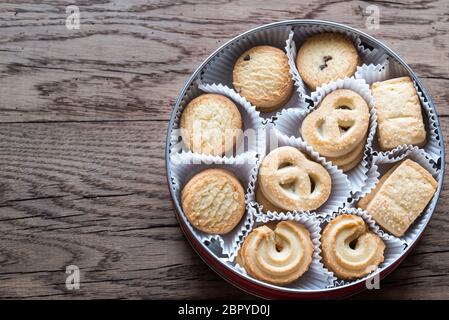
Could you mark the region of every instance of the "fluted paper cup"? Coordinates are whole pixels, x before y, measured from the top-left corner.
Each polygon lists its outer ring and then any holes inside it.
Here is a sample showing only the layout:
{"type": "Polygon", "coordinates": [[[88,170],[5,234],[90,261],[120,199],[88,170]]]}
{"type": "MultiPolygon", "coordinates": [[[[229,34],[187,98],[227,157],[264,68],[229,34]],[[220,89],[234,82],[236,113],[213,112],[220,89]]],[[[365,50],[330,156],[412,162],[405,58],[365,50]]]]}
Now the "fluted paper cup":
{"type": "Polygon", "coordinates": [[[303,121],[308,115],[319,107],[321,102],[325,96],[338,89],[348,89],[354,91],[364,98],[368,105],[370,113],[368,130],[364,152],[364,154],[360,162],[356,167],[345,173],[348,177],[351,183],[351,192],[354,194],[362,190],[367,178],[368,164],[368,159],[373,139],[376,132],[377,124],[377,119],[376,112],[374,108],[374,102],[369,87],[363,79],[345,78],[329,83],[317,88],[310,97],[313,102],[313,106],[306,110],[293,109],[285,110],[277,116],[273,123],[276,129],[286,136],[298,138],[304,141],[300,131],[303,121]]]}
{"type": "MultiPolygon", "coordinates": [[[[332,181],[331,194],[325,203],[315,210],[311,211],[298,211],[286,212],[296,215],[304,213],[315,216],[325,216],[331,214],[347,203],[350,196],[351,186],[347,176],[339,169],[330,162],[328,162],[303,141],[293,137],[289,137],[280,133],[270,123],[267,127],[267,147],[266,154],[279,147],[284,146],[291,146],[296,148],[308,156],[311,160],[321,164],[329,173],[332,181]]],[[[281,213],[271,211],[263,212],[263,206],[256,202],[255,204],[258,209],[255,215],[263,215],[274,218],[281,213]]],[[[253,177],[254,181],[254,185],[257,185],[257,175],[253,177]]],[[[258,170],[263,160],[263,156],[256,169],[258,170]]]]}
{"type": "Polygon", "coordinates": [[[358,52],[362,62],[362,64],[378,64],[386,60],[386,56],[383,51],[376,48],[368,48],[357,35],[349,31],[342,31],[339,29],[332,26],[316,25],[311,25],[305,26],[301,25],[293,28],[288,37],[285,50],[289,59],[290,70],[297,89],[301,96],[306,98],[310,97],[311,91],[304,83],[298,71],[296,64],[296,59],[298,50],[307,39],[316,34],[327,32],[342,33],[346,35],[354,44],[358,52]]]}
{"type": "MultiPolygon", "coordinates": [[[[224,169],[234,173],[239,179],[245,191],[245,204],[248,208],[248,204],[254,201],[254,185],[251,181],[257,167],[257,158],[256,154],[248,154],[239,155],[233,158],[224,158],[216,156],[208,156],[191,153],[180,153],[172,156],[171,161],[173,168],[173,176],[170,185],[175,195],[180,199],[182,190],[187,182],[196,174],[207,169],[216,168],[224,169]]],[[[206,244],[213,242],[218,242],[221,246],[223,255],[232,258],[240,239],[244,237],[251,229],[253,224],[253,216],[246,210],[240,222],[233,230],[226,234],[221,235],[205,233],[197,229],[186,219],[189,229],[196,237],[200,241],[206,244]]]]}
{"type": "MultiPolygon", "coordinates": [[[[368,226],[370,230],[379,236],[385,244],[384,261],[370,274],[362,278],[361,279],[370,280],[373,274],[378,271],[383,269],[393,263],[400,258],[407,247],[405,242],[395,237],[383,232],[372,218],[366,211],[359,209],[345,207],[336,212],[329,217],[321,218],[321,228],[324,230],[326,226],[330,221],[343,214],[347,214],[356,215],[362,218],[368,226]]],[[[336,287],[348,284],[352,282],[360,280],[360,279],[348,280],[339,279],[333,272],[333,287],[336,287]]]]}
{"type": "MultiPolygon", "coordinates": [[[[383,175],[398,162],[406,159],[410,159],[420,164],[424,168],[431,173],[434,178],[438,180],[438,175],[439,171],[433,159],[423,150],[413,146],[405,146],[407,147],[394,149],[388,154],[378,154],[373,156],[372,163],[369,173],[369,183],[364,187],[364,192],[358,195],[350,205],[351,206],[357,207],[357,201],[369,194],[375,187],[383,175]]],[[[431,216],[434,208],[438,199],[438,194],[436,193],[423,212],[408,229],[403,237],[399,238],[403,241],[410,245],[418,236],[421,231],[427,223],[431,216]]],[[[383,232],[389,234],[385,229],[383,232]]]]}
{"type": "MultiPolygon", "coordinates": [[[[290,221],[295,221],[303,226],[308,230],[312,240],[314,248],[313,258],[308,270],[297,280],[283,287],[290,288],[295,288],[303,290],[315,290],[324,289],[333,284],[333,274],[328,271],[323,265],[321,259],[321,245],[320,241],[321,233],[320,224],[317,219],[306,214],[296,215],[289,213],[287,214],[283,214],[273,217],[263,216],[259,216],[254,223],[253,229],[271,222],[290,221]]],[[[246,270],[235,261],[231,263],[236,270],[242,274],[247,275],[246,270]]],[[[239,245],[239,250],[243,242],[243,240],[239,245]]],[[[253,208],[253,213],[257,211],[253,208]]]]}
{"type": "Polygon", "coordinates": [[[242,138],[237,143],[235,150],[230,154],[227,153],[223,156],[230,158],[245,153],[260,153],[260,147],[263,151],[264,138],[262,120],[258,111],[242,97],[233,90],[223,85],[206,85],[196,82],[189,89],[186,93],[181,105],[176,115],[174,123],[174,128],[171,133],[170,138],[170,151],[171,155],[179,153],[187,153],[191,152],[184,143],[181,136],[180,121],[182,113],[187,105],[195,98],[203,94],[212,93],[226,96],[234,102],[238,109],[242,118],[243,126],[243,133],[242,138]]]}
{"type": "MultiPolygon", "coordinates": [[[[418,95],[422,108],[424,116],[423,118],[427,135],[427,139],[426,144],[423,148],[431,157],[433,160],[438,161],[441,157],[441,151],[442,149],[441,140],[438,134],[436,119],[436,116],[428,101],[426,100],[422,91],[414,80],[414,85],[418,95]]],[[[377,82],[404,76],[408,76],[406,69],[393,59],[391,58],[383,65],[364,65],[358,68],[355,75],[355,78],[364,80],[370,85],[377,82]]],[[[391,154],[393,151],[381,151],[377,139],[377,133],[376,136],[373,140],[373,150],[383,154],[391,154]]],[[[404,147],[407,145],[403,145],[399,147],[404,147]]]]}
{"type": "MultiPolygon", "coordinates": [[[[233,88],[233,79],[232,74],[235,62],[244,52],[256,46],[265,45],[276,47],[284,51],[286,42],[288,38],[291,28],[285,26],[261,30],[245,37],[231,44],[228,48],[221,51],[217,57],[216,57],[206,65],[201,76],[202,83],[207,84],[221,84],[229,88],[233,88]]],[[[259,115],[265,119],[269,120],[283,109],[296,108],[306,108],[308,104],[294,91],[289,101],[281,108],[272,112],[263,112],[259,115]]]]}

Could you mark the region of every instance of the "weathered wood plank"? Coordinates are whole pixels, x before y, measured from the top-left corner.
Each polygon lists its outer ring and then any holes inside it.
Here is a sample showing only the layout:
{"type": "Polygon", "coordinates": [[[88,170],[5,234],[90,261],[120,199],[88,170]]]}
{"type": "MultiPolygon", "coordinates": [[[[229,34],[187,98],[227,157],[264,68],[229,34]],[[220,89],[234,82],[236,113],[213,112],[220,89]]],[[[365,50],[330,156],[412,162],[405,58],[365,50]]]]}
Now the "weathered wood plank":
{"type": "Polygon", "coordinates": [[[174,214],[165,181],[165,166],[162,154],[166,122],[120,122],[116,123],[49,123],[29,125],[9,124],[0,126],[1,145],[0,150],[0,200],[0,297],[59,297],[65,293],[65,267],[73,263],[81,268],[82,290],[74,293],[78,297],[190,297],[199,297],[207,290],[215,291],[221,295],[228,293],[239,294],[236,289],[222,283],[194,253],[181,233],[174,214]]]}
{"type": "MultiPolygon", "coordinates": [[[[82,290],[74,294],[83,297],[152,297],[169,298],[204,297],[205,292],[210,298],[245,297],[211,272],[188,246],[178,226],[165,182],[163,151],[166,122],[112,122],[13,124],[0,124],[0,199],[0,297],[24,296],[29,297],[50,296],[59,297],[66,292],[64,284],[64,268],[70,264],[78,265],[82,272],[82,290]]],[[[423,287],[432,284],[432,288],[426,291],[429,297],[448,294],[442,289],[449,284],[447,265],[449,240],[442,236],[449,231],[449,219],[446,209],[449,189],[446,184],[434,217],[420,244],[399,270],[382,283],[383,297],[419,297],[423,287]]],[[[449,118],[442,118],[443,131],[449,129],[449,118]]],[[[378,293],[369,293],[362,296],[379,297],[378,293]]]]}
{"type": "MultiPolygon", "coordinates": [[[[449,131],[448,90],[449,3],[445,1],[322,1],[205,1],[76,1],[81,11],[81,29],[70,31],[65,28],[65,8],[71,1],[48,0],[40,3],[8,0],[0,5],[0,298],[245,298],[249,297],[225,282],[211,271],[190,248],[178,226],[165,182],[164,146],[166,130],[173,102],[189,75],[205,57],[227,40],[253,27],[269,22],[299,18],[332,20],[353,26],[369,33],[390,46],[408,62],[423,80],[437,107],[444,133],[449,131]],[[73,292],[65,289],[65,266],[76,263],[81,269],[81,290],[73,292]],[[367,30],[365,8],[373,3],[380,8],[380,30],[367,30]]],[[[381,284],[382,290],[362,293],[355,298],[448,298],[449,275],[447,269],[449,240],[444,236],[449,230],[447,210],[448,186],[445,180],[443,193],[433,219],[417,247],[398,269],[381,284]]]]}
{"type": "MultiPolygon", "coordinates": [[[[136,120],[167,120],[173,103],[183,83],[204,58],[222,43],[244,31],[261,24],[281,20],[299,18],[327,19],[348,24],[368,32],[391,46],[422,76],[434,95],[445,99],[436,103],[447,104],[447,76],[449,72],[448,55],[448,3],[444,1],[413,1],[395,4],[388,2],[374,2],[380,9],[380,30],[365,30],[366,8],[370,3],[358,1],[325,1],[301,2],[290,0],[279,4],[275,2],[237,1],[207,3],[139,1],[97,3],[91,0],[79,3],[81,14],[81,30],[69,30],[65,29],[65,1],[47,1],[46,5],[14,4],[14,1],[1,5],[0,26],[2,30],[0,37],[0,96],[1,122],[34,121],[136,120]]],[[[446,116],[447,110],[441,110],[446,116]]]]}

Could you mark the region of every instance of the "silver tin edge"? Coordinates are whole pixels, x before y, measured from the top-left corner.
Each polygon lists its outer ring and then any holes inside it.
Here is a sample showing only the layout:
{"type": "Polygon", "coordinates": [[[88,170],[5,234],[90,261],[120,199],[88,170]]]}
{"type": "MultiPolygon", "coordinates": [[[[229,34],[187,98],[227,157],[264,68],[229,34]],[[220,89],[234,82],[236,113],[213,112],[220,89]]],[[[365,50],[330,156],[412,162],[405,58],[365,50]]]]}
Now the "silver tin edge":
{"type": "MultiPolygon", "coordinates": [[[[226,42],[205,59],[189,78],[186,82],[175,103],[171,113],[166,137],[165,154],[166,175],[170,193],[175,209],[178,221],[186,237],[203,260],[216,272],[227,281],[245,291],[263,298],[271,297],[312,298],[331,298],[342,297],[356,293],[365,289],[364,280],[362,279],[346,285],[333,288],[324,289],[317,291],[277,287],[240,274],[229,266],[223,263],[209,250],[205,244],[200,242],[192,243],[191,235],[186,226],[185,218],[181,215],[182,209],[180,203],[175,197],[170,186],[171,169],[169,162],[169,147],[170,135],[173,125],[175,114],[188,88],[204,67],[208,63],[224,48],[233,42],[257,31],[276,26],[291,26],[305,24],[314,24],[331,26],[354,32],[369,44],[374,44],[383,49],[391,56],[401,63],[418,85],[435,113],[437,115],[434,103],[423,84],[409,66],[405,63],[401,57],[394,52],[387,46],[368,34],[351,27],[338,23],[321,20],[304,20],[289,20],[271,23],[254,28],[243,33],[226,42]],[[261,289],[273,290],[273,295],[268,295],[259,293],[267,290],[255,290],[248,287],[248,282],[261,289]],[[204,254],[208,254],[212,262],[206,260],[204,254]],[[218,268],[222,271],[216,269],[218,265],[225,268],[218,268]],[[238,281],[238,278],[244,278],[242,282],[238,281]],[[221,273],[226,270],[227,275],[221,273]]],[[[380,278],[383,278],[395,269],[412,250],[421,237],[429,222],[434,212],[417,237],[398,259],[389,266],[381,271],[376,272],[373,276],[379,274],[380,278]]],[[[443,137],[438,116],[436,118],[437,128],[442,147],[441,154],[441,167],[439,175],[437,194],[438,198],[435,207],[438,202],[442,188],[444,175],[445,153],[443,137]]]]}

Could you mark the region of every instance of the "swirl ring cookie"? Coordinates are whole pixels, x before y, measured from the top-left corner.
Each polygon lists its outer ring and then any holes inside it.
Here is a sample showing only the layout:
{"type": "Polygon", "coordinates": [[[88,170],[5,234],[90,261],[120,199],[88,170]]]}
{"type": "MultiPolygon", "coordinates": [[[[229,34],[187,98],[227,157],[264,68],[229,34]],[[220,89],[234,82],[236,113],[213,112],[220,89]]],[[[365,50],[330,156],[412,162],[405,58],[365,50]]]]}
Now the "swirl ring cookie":
{"type": "Polygon", "coordinates": [[[324,230],[321,238],[323,258],[325,266],[336,274],[339,278],[350,280],[362,277],[377,269],[380,263],[384,262],[384,253],[385,245],[379,236],[369,231],[368,227],[362,218],[358,216],[347,214],[343,214],[330,221],[324,230]]]}
{"type": "Polygon", "coordinates": [[[196,228],[206,233],[219,234],[225,234],[231,231],[240,221],[245,211],[245,206],[244,189],[234,174],[226,170],[220,169],[207,169],[195,175],[185,186],[182,191],[182,207],[185,214],[190,223],[196,228]]]}
{"type": "Polygon", "coordinates": [[[181,133],[185,145],[193,152],[220,156],[228,152],[232,152],[235,145],[241,138],[243,125],[241,115],[237,107],[232,100],[224,96],[217,94],[204,94],[190,101],[181,115],[180,123],[181,133]]]}
{"type": "Polygon", "coordinates": [[[287,55],[281,50],[275,47],[263,45],[265,46],[256,46],[245,52],[239,57],[234,66],[233,73],[233,86],[240,95],[244,97],[261,112],[271,112],[281,107],[287,103],[291,96],[293,91],[293,81],[290,73],[287,55]]]}
{"type": "Polygon", "coordinates": [[[308,160],[304,154],[296,148],[288,146],[284,146],[273,150],[265,157],[261,165],[259,173],[259,186],[266,199],[275,206],[289,211],[298,210],[313,210],[318,208],[329,198],[331,191],[331,178],[328,172],[321,164],[308,160]]]}
{"type": "Polygon", "coordinates": [[[365,100],[358,94],[352,90],[344,89],[340,89],[332,92],[323,99],[318,108],[309,114],[304,120],[301,127],[301,134],[306,142],[312,146],[320,155],[332,157],[337,157],[345,155],[356,148],[365,139],[369,125],[369,109],[365,100]]]}
{"type": "Polygon", "coordinates": [[[273,230],[266,226],[262,226],[255,229],[251,232],[245,240],[239,253],[238,261],[245,269],[250,276],[263,281],[278,285],[284,285],[293,282],[304,274],[308,269],[312,261],[313,251],[313,244],[308,231],[304,226],[292,221],[282,221],[277,224],[277,227],[273,230]]]}
{"type": "Polygon", "coordinates": [[[312,92],[320,85],[339,79],[352,76],[355,72],[360,60],[358,53],[353,43],[345,35],[337,33],[321,33],[308,38],[305,42],[299,49],[296,60],[297,69],[301,77],[312,92]]]}

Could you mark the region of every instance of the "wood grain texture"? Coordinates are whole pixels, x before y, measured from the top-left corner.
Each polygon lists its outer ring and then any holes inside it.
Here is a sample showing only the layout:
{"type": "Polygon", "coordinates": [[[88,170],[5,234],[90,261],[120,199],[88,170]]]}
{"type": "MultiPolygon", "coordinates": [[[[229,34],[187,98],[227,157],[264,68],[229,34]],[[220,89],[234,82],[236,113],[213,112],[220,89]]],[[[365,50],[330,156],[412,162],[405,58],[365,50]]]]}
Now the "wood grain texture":
{"type": "MultiPolygon", "coordinates": [[[[47,0],[43,1],[1,1],[0,10],[0,298],[250,298],[245,294],[228,284],[210,270],[191,249],[179,229],[165,182],[164,145],[169,116],[178,93],[190,74],[210,53],[227,40],[253,27],[269,22],[298,18],[321,19],[344,23],[363,30],[383,41],[402,56],[420,76],[437,106],[443,132],[449,132],[449,3],[445,1],[292,1],[98,1],[88,0],[76,1],[81,13],[81,30],[67,30],[65,9],[72,1],[47,0]],[[81,268],[81,290],[69,291],[65,288],[65,267],[71,263],[81,268]],[[380,8],[380,30],[365,30],[366,7],[373,4],[380,8]]],[[[448,186],[445,180],[442,196],[433,219],[417,247],[398,269],[381,283],[381,289],[362,293],[354,298],[398,298],[402,299],[449,298],[449,247],[448,186]]]]}

